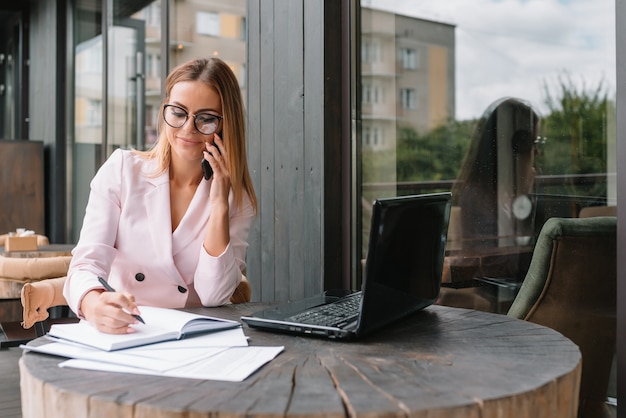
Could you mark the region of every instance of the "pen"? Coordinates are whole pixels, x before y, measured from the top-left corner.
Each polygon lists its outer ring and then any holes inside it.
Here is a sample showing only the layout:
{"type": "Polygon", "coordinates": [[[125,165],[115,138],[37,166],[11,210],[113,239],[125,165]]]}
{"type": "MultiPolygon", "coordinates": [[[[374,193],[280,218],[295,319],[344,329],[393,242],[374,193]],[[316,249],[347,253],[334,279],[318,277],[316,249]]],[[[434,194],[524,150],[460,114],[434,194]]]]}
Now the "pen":
{"type": "MultiPolygon", "coordinates": [[[[107,291],[111,292],[115,292],[115,289],[112,288],[104,278],[100,277],[98,277],[99,282],[104,286],[107,291]]],[[[132,314],[132,316],[142,323],[145,324],[144,320],[142,319],[140,315],[138,315],[132,314]]]]}

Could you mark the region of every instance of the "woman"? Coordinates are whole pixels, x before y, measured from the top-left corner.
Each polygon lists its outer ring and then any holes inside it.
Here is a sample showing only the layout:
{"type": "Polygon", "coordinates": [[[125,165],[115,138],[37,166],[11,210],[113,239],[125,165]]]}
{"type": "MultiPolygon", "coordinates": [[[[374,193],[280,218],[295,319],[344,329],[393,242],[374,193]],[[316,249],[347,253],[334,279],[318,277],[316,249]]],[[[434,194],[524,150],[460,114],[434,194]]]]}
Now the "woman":
{"type": "Polygon", "coordinates": [[[72,310],[106,333],[127,333],[135,331],[129,325],[137,323],[138,305],[178,308],[193,306],[216,306],[226,303],[241,280],[245,265],[248,231],[257,210],[257,203],[247,164],[243,104],[237,80],[228,66],[219,58],[193,60],[175,68],[166,80],[166,94],[159,120],[160,134],[154,147],[148,151],[116,150],[102,166],[91,183],[91,190],[79,241],[74,251],[63,294],[72,310]],[[106,292],[98,278],[104,278],[116,292],[106,292]],[[203,176],[203,157],[212,172],[203,176]]]}

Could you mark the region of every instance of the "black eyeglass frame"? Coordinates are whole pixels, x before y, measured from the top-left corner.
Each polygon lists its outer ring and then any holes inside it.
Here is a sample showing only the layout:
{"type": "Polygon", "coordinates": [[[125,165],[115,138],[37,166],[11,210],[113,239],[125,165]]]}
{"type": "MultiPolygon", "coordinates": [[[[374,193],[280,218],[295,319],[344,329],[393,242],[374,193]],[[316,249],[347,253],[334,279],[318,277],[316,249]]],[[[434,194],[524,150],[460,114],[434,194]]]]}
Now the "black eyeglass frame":
{"type": "Polygon", "coordinates": [[[222,116],[207,112],[202,112],[198,114],[192,114],[187,111],[179,106],[171,104],[165,104],[163,107],[163,119],[165,123],[169,126],[173,128],[180,128],[184,126],[190,116],[193,116],[193,122],[195,130],[199,133],[205,135],[211,135],[218,131],[224,117],[222,116]],[[209,115],[218,119],[218,123],[215,130],[209,133],[205,133],[200,130],[197,125],[197,117],[200,115],[209,115]],[[183,122],[180,126],[176,126],[167,121],[165,114],[168,107],[179,109],[183,113],[185,113],[185,118],[183,122]]]}

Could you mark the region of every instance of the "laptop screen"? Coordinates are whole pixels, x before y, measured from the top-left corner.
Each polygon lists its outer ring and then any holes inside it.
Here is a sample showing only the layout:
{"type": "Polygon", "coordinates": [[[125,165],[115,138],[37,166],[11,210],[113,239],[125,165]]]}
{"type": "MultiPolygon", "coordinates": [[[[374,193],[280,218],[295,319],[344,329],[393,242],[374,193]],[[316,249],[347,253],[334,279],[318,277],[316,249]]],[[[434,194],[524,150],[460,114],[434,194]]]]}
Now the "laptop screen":
{"type": "Polygon", "coordinates": [[[438,193],[436,194],[417,195],[377,200],[374,204],[368,252],[363,283],[363,294],[360,334],[367,332],[389,323],[390,318],[400,318],[410,313],[421,309],[435,302],[439,294],[451,204],[451,193],[438,193]]]}

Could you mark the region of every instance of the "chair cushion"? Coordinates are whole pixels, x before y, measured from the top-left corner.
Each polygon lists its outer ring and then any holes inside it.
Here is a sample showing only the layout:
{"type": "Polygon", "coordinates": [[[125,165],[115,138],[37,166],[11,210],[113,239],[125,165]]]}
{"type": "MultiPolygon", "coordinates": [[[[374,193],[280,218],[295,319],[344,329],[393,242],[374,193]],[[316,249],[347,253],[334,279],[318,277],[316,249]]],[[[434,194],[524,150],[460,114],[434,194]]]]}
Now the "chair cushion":
{"type": "Polygon", "coordinates": [[[29,258],[17,258],[0,256],[0,278],[18,281],[28,282],[64,276],[66,276],[68,271],[72,256],[41,257],[29,258]]]}
{"type": "Polygon", "coordinates": [[[532,258],[529,269],[518,295],[506,315],[520,319],[526,319],[533,307],[537,304],[542,293],[547,287],[546,280],[553,276],[552,267],[555,261],[557,244],[561,245],[560,257],[571,257],[565,265],[570,267],[570,271],[582,271],[578,268],[596,268],[591,266],[585,254],[589,251],[606,255],[610,264],[615,268],[616,258],[615,250],[616,232],[616,217],[594,217],[590,218],[550,218],[544,224],[533,252],[532,258]],[[580,241],[576,238],[594,237],[598,237],[601,247],[588,245],[589,240],[582,240],[583,245],[577,248],[566,250],[563,245],[571,246],[580,241]],[[612,248],[605,248],[608,244],[612,248]]]}

